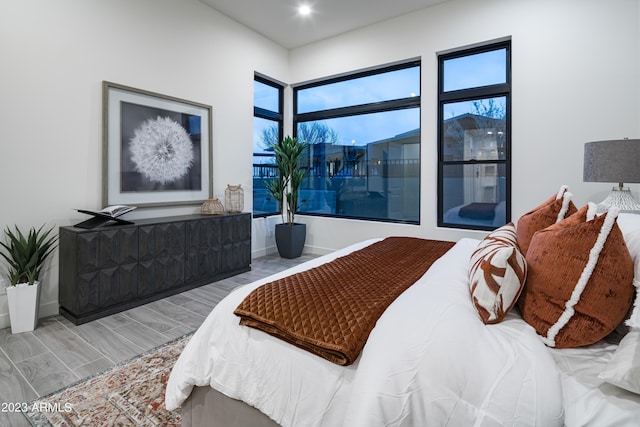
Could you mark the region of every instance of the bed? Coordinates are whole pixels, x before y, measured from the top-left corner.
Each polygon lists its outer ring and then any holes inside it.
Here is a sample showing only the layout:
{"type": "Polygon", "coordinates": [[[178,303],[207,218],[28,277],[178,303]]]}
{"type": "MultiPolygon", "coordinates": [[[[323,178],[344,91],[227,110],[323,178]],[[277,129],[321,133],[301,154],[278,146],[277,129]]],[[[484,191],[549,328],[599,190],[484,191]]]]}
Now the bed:
{"type": "Polygon", "coordinates": [[[504,426],[569,426],[636,425],[640,419],[640,395],[613,385],[599,377],[618,349],[618,343],[608,335],[606,339],[578,348],[551,348],[543,342],[539,332],[523,319],[522,311],[515,304],[503,313],[499,322],[483,321],[470,294],[470,261],[483,241],[464,237],[443,254],[415,283],[403,292],[384,310],[355,361],[342,366],[257,329],[241,325],[235,311],[251,293],[265,284],[320,266],[378,243],[383,239],[364,241],[237,289],[217,305],[191,339],[173,369],[166,389],[166,404],[168,409],[183,408],[183,425],[230,426],[504,426]]]}

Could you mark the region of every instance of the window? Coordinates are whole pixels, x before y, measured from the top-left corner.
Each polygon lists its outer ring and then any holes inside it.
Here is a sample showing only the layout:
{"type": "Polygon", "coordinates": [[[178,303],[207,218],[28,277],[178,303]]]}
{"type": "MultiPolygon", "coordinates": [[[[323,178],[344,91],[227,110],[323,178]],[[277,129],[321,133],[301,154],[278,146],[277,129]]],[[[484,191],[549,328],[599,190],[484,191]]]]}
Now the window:
{"type": "Polygon", "coordinates": [[[438,97],[439,117],[438,138],[439,142],[438,163],[438,226],[486,230],[492,230],[510,221],[511,200],[510,195],[511,182],[510,136],[511,98],[510,41],[439,55],[439,93],[438,97]]]}
{"type": "Polygon", "coordinates": [[[253,217],[272,215],[279,213],[278,204],[268,195],[264,182],[278,176],[274,154],[268,147],[273,143],[280,141],[283,136],[283,87],[278,84],[260,76],[254,76],[254,109],[253,142],[253,217]]]}
{"type": "Polygon", "coordinates": [[[300,214],[412,223],[419,223],[420,189],[420,61],[409,62],[294,87],[294,129],[297,138],[309,144],[303,162],[308,171],[300,191],[300,214]]]}

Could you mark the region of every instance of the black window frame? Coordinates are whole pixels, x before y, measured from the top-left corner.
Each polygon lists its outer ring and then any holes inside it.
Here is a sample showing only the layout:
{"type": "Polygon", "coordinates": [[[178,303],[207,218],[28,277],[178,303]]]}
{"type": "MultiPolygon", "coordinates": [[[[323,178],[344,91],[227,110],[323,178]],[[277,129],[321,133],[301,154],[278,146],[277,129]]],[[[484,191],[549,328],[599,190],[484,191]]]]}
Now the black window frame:
{"type": "Polygon", "coordinates": [[[505,195],[506,223],[511,222],[511,211],[512,165],[511,152],[512,142],[511,109],[512,93],[511,46],[510,39],[449,52],[438,55],[438,126],[437,131],[438,145],[437,227],[490,231],[497,227],[462,224],[444,223],[444,167],[451,165],[473,165],[490,164],[505,165],[505,195]],[[453,160],[445,161],[443,148],[444,140],[443,126],[444,122],[444,105],[448,103],[470,101],[497,97],[505,97],[505,127],[506,131],[504,159],[478,160],[453,160]],[[506,49],[506,74],[505,83],[494,84],[483,86],[448,91],[444,92],[444,62],[449,60],[488,52],[506,49]]]}
{"type": "MultiPolygon", "coordinates": [[[[278,112],[254,106],[253,118],[260,118],[276,122],[278,125],[278,141],[283,140],[284,130],[284,85],[257,73],[254,76],[254,81],[270,86],[278,90],[278,112]]],[[[255,205],[252,213],[254,218],[266,217],[280,214],[279,210],[272,212],[268,212],[255,214],[255,205]]],[[[253,177],[255,180],[255,169],[261,165],[253,164],[253,177]]],[[[252,158],[256,156],[255,152],[252,157],[252,158]]]]}
{"type": "MultiPolygon", "coordinates": [[[[421,70],[421,58],[415,58],[406,61],[371,69],[346,74],[326,79],[319,80],[309,83],[293,86],[293,135],[297,136],[298,123],[368,114],[416,108],[421,109],[422,79],[419,77],[420,95],[412,96],[403,98],[328,109],[303,113],[298,113],[298,91],[331,84],[409,68],[417,67],[421,70]]],[[[420,208],[421,192],[420,189],[417,193],[418,201],[418,221],[366,217],[350,215],[340,215],[299,211],[298,215],[360,220],[418,225],[420,224],[420,208]]],[[[420,160],[419,169],[419,177],[418,187],[421,188],[422,169],[420,160]]],[[[422,140],[418,151],[422,152],[422,140]]],[[[420,119],[420,131],[422,128],[422,124],[420,119]]]]}

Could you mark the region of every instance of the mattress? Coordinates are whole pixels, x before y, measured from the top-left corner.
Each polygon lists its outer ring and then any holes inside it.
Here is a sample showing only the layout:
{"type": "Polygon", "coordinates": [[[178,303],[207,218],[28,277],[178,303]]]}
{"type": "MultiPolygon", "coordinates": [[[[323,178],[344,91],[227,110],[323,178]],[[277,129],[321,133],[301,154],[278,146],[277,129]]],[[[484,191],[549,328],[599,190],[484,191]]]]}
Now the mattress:
{"type": "Polygon", "coordinates": [[[216,307],[190,341],[172,371],[166,393],[166,404],[169,409],[177,408],[186,400],[194,386],[210,386],[229,397],[240,400],[256,408],[282,426],[406,426],[429,425],[522,426],[560,426],[564,419],[560,373],[552,356],[536,335],[534,330],[513,312],[500,324],[484,326],[472,305],[468,285],[468,261],[479,241],[472,239],[462,239],[430,268],[418,281],[395,300],[380,317],[358,359],[350,366],[339,366],[260,331],[240,325],[233,311],[252,290],[279,277],[316,266],[371,244],[374,240],[362,242],[235,290],[216,307]]]}

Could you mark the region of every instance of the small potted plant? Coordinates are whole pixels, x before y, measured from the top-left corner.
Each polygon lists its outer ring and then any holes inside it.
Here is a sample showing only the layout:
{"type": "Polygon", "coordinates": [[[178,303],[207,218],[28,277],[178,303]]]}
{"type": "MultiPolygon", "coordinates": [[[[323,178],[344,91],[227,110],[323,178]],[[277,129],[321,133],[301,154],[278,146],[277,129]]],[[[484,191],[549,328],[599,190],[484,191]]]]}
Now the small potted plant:
{"type": "Polygon", "coordinates": [[[266,188],[269,193],[279,204],[282,217],[282,223],[276,225],[275,230],[276,243],[280,256],[284,258],[296,258],[301,255],[306,238],[306,224],[295,223],[295,216],[299,207],[299,188],[306,173],[305,169],[299,167],[299,162],[307,144],[288,136],[279,143],[271,146],[276,155],[275,160],[279,173],[279,177],[265,183],[266,188]]]}
{"type": "Polygon", "coordinates": [[[8,262],[8,273],[10,285],[7,289],[7,294],[12,334],[34,330],[37,325],[41,285],[39,279],[44,263],[57,247],[57,235],[51,235],[53,227],[44,231],[44,225],[37,229],[32,227],[26,236],[16,225],[14,233],[8,226],[5,230],[6,242],[0,242],[0,246],[4,249],[0,254],[8,262]]]}

